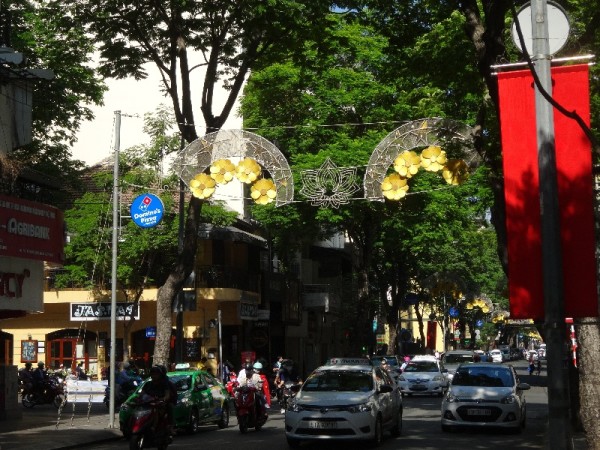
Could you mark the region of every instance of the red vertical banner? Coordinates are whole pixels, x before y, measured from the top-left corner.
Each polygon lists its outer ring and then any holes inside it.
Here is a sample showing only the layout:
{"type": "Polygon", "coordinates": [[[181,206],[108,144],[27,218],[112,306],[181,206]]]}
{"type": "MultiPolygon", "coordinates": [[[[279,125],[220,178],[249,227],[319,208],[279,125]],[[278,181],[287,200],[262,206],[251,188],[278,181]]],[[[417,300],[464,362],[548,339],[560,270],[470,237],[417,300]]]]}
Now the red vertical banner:
{"type": "Polygon", "coordinates": [[[426,348],[433,350],[437,349],[436,348],[437,331],[438,323],[435,321],[428,321],[427,324],[427,337],[426,348]]]}
{"type": "MultiPolygon", "coordinates": [[[[505,186],[509,289],[511,318],[518,319],[530,318],[539,320],[544,318],[542,266],[542,245],[540,231],[540,208],[535,103],[533,79],[529,70],[498,73],[501,133],[505,186]]],[[[596,276],[593,185],[591,154],[591,144],[576,121],[567,117],[555,110],[555,145],[557,169],[565,309],[565,315],[573,317],[592,317],[598,315],[596,288],[596,276]]],[[[576,111],[588,125],[590,123],[588,65],[552,67],[553,98],[569,111],[576,111]]]]}

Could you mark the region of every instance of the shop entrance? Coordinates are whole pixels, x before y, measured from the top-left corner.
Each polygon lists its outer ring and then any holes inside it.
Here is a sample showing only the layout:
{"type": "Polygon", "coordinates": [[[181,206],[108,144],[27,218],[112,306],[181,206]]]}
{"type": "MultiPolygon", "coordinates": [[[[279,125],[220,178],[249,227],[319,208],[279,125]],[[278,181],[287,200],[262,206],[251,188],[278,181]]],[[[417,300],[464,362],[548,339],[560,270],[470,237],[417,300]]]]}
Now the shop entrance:
{"type": "Polygon", "coordinates": [[[49,368],[58,369],[61,365],[68,370],[74,370],[78,362],[83,362],[85,371],[96,369],[97,347],[97,335],[93,332],[71,329],[65,329],[56,331],[47,335],[46,340],[47,349],[46,354],[46,364],[49,368]],[[92,362],[95,367],[90,367],[92,362]]]}

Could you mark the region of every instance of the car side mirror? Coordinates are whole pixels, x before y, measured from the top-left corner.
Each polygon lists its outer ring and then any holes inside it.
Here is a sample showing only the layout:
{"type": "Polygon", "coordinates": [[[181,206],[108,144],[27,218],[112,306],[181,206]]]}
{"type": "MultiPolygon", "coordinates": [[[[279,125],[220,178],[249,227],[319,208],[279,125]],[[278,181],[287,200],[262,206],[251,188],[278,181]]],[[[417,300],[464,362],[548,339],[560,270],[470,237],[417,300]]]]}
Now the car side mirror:
{"type": "Polygon", "coordinates": [[[440,371],[443,373],[448,373],[448,369],[444,368],[440,371]]]}
{"type": "Polygon", "coordinates": [[[530,389],[530,385],[527,383],[519,383],[516,388],[518,389],[516,390],[528,390],[530,389]]]}

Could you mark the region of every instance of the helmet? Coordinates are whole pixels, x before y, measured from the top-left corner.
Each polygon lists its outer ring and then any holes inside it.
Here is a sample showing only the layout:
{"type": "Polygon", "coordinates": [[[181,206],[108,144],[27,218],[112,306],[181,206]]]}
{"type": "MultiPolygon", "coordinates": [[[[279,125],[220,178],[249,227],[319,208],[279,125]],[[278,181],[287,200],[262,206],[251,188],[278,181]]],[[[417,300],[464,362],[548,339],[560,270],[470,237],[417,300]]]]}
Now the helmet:
{"type": "Polygon", "coordinates": [[[25,365],[25,367],[29,369],[30,368],[32,367],[32,363],[31,362],[27,362],[25,365]]]}
{"type": "Polygon", "coordinates": [[[244,368],[246,372],[251,372],[253,369],[253,367],[251,363],[246,363],[248,364],[245,364],[244,368]]]}
{"type": "Polygon", "coordinates": [[[43,364],[45,363],[41,361],[37,363],[38,367],[43,368],[45,364],[43,364]]]}
{"type": "Polygon", "coordinates": [[[256,362],[253,366],[253,368],[257,371],[259,371],[263,369],[263,366],[260,362],[256,362]]]}
{"type": "Polygon", "coordinates": [[[123,365],[123,369],[127,369],[126,370],[130,368],[130,363],[128,362],[124,362],[123,365]]]}

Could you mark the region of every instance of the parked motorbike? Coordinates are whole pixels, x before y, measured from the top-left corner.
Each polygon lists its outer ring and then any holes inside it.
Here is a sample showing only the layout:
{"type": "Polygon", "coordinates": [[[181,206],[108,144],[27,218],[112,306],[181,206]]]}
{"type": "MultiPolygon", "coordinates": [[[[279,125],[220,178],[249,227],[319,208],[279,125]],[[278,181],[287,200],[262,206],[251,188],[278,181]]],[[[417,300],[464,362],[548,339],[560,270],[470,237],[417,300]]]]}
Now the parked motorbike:
{"type": "Polygon", "coordinates": [[[157,448],[160,450],[166,450],[168,446],[172,441],[169,429],[169,423],[165,405],[163,401],[158,401],[151,397],[144,395],[136,406],[131,419],[130,429],[129,446],[129,450],[140,450],[146,448],[157,448]]]}
{"type": "Polygon", "coordinates": [[[67,400],[67,396],[65,392],[63,379],[51,373],[43,382],[41,386],[36,387],[33,385],[24,386],[22,393],[22,405],[30,409],[36,405],[47,404],[51,404],[57,408],[63,406],[67,400]]]}
{"type": "Polygon", "coordinates": [[[268,415],[263,411],[263,407],[258,402],[258,389],[254,386],[245,385],[236,389],[234,400],[239,429],[241,433],[246,433],[249,428],[254,428],[258,432],[266,422],[268,415]]]}

